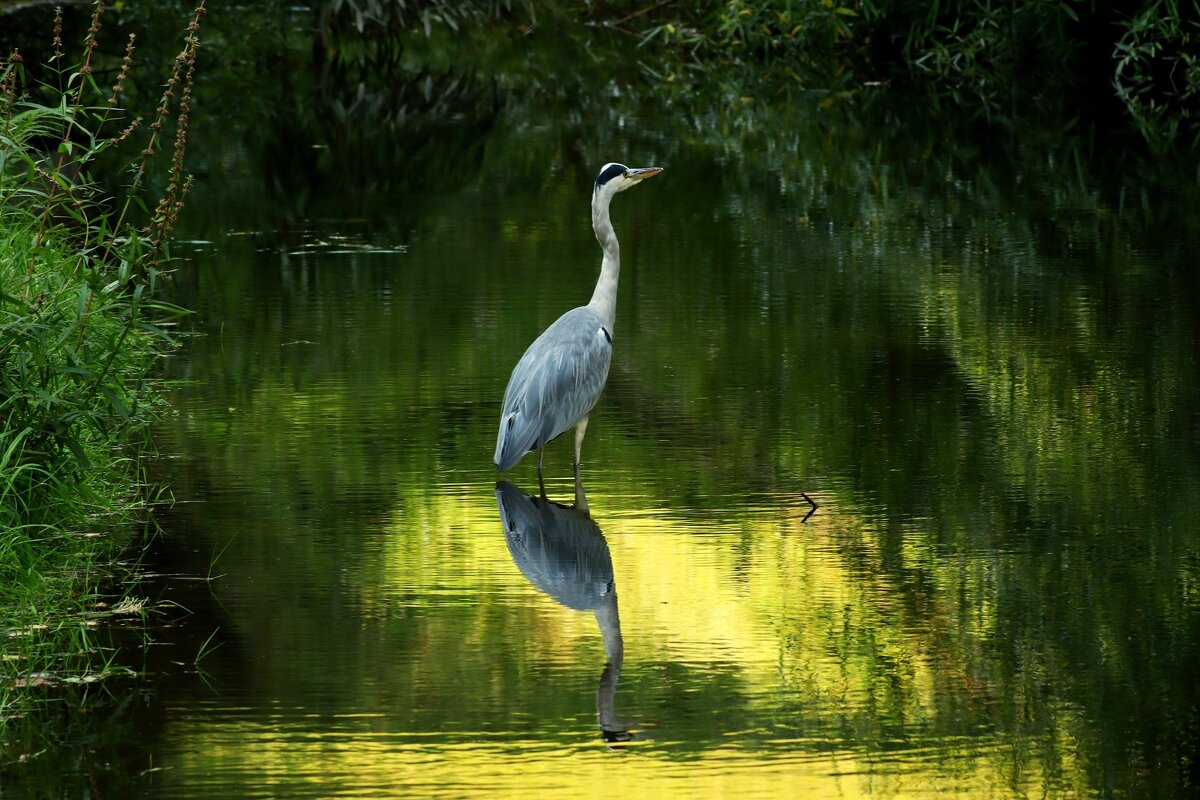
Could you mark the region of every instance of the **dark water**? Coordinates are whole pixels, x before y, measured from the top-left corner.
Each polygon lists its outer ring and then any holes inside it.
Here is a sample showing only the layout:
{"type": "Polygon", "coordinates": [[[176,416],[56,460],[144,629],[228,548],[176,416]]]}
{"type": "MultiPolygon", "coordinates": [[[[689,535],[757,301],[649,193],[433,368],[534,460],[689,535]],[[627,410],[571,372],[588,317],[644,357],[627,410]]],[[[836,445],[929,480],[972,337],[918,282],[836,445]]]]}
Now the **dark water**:
{"type": "MultiPolygon", "coordinates": [[[[501,113],[488,131],[410,135],[377,172],[330,151],[228,145],[193,202],[173,300],[194,310],[194,333],[170,368],[176,414],[158,431],[159,467],[177,498],[149,566],[166,576],[146,590],[187,609],[150,649],[125,770],[136,793],[160,798],[594,795],[640,797],[1179,797],[1200,787],[1200,401],[1197,394],[1197,206],[1149,177],[1115,177],[1079,145],[908,127],[881,115],[841,120],[796,108],[713,117],[594,110],[577,118],[537,108],[501,113]],[[491,465],[501,396],[511,367],[542,327],[590,296],[601,256],[590,230],[587,198],[596,169],[611,159],[666,170],[613,203],[623,260],[613,368],[584,445],[584,478],[593,517],[527,497],[537,486],[532,458],[500,477],[491,465]]],[[[546,451],[547,491],[564,505],[573,497],[568,440],[546,451]]]]}

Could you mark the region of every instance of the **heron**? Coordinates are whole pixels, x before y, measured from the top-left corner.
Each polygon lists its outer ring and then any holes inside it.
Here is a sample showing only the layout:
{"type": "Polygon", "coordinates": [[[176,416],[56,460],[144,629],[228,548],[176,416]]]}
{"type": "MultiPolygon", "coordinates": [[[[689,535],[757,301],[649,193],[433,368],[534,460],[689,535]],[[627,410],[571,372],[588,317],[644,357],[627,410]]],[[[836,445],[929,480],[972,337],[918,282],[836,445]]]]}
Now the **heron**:
{"type": "Polygon", "coordinates": [[[575,429],[574,464],[576,507],[583,512],[588,510],[580,476],[580,454],[589,416],[605,385],[611,361],[620,261],[619,244],[608,212],[614,196],[663,171],[661,167],[631,168],[615,162],[602,166],[594,183],[591,202],[593,230],[603,252],[599,277],[589,304],[566,311],[529,346],[512,371],[504,396],[494,460],[498,471],[508,471],[533,449],[538,452],[538,479],[542,497],[546,496],[542,469],[544,445],[568,430],[575,429]]]}

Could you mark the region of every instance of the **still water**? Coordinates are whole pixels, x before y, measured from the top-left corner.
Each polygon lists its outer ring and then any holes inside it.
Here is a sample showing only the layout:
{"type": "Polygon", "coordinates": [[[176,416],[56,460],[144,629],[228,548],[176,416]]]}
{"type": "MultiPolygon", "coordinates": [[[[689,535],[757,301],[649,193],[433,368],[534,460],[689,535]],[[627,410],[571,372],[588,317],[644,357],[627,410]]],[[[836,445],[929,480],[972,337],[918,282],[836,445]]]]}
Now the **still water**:
{"type": "Polygon", "coordinates": [[[1197,394],[1197,215],[1083,177],[1011,142],[981,155],[977,139],[807,118],[705,136],[693,121],[631,116],[569,119],[533,111],[502,120],[464,155],[460,141],[428,142],[390,176],[363,178],[316,149],[310,187],[288,161],[276,165],[288,184],[272,195],[236,145],[193,204],[172,299],[195,311],[184,347],[170,366],[176,412],[157,433],[161,473],[176,497],[150,565],[164,576],[149,591],[188,610],[150,649],[133,770],[137,792],[152,797],[944,797],[1177,797],[1196,792],[1200,733],[1200,421],[1197,394]],[[491,462],[504,383],[525,346],[563,310],[588,301],[601,259],[587,212],[594,171],[612,159],[666,171],[615,199],[612,212],[623,258],[612,371],[582,451],[591,518],[572,510],[571,442],[551,444],[545,460],[549,503],[538,500],[534,458],[498,477],[491,462]]]}

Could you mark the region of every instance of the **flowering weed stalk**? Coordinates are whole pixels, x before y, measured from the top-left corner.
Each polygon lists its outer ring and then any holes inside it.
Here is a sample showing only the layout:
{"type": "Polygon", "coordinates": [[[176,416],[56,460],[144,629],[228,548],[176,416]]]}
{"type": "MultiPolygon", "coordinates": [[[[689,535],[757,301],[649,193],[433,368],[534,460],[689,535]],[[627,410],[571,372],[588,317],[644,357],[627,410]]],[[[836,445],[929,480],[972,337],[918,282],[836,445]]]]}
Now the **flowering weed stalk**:
{"type": "Polygon", "coordinates": [[[139,437],[164,406],[154,378],[156,365],[173,344],[169,328],[182,311],[157,299],[157,287],[170,261],[167,247],[192,180],[183,169],[204,0],[196,8],[150,126],[123,107],[124,89],[136,66],[136,36],[130,35],[111,84],[101,87],[94,78],[102,58],[104,2],[97,0],[76,66],[66,67],[61,10],[54,13],[52,50],[45,67],[52,80],[33,84],[35,70],[16,51],[0,59],[0,636],[7,635],[4,660],[0,660],[0,721],[24,708],[30,692],[86,668],[94,652],[85,618],[94,611],[100,584],[130,540],[124,535],[148,501],[140,463],[139,437]],[[91,175],[98,159],[117,157],[142,136],[126,169],[130,183],[114,193],[98,185],[91,175]],[[161,140],[174,135],[169,157],[155,159],[161,140]],[[51,101],[32,99],[38,85],[53,96],[51,101]],[[164,185],[159,197],[149,195],[152,184],[164,185]],[[163,181],[147,180],[153,170],[161,170],[163,181]]]}

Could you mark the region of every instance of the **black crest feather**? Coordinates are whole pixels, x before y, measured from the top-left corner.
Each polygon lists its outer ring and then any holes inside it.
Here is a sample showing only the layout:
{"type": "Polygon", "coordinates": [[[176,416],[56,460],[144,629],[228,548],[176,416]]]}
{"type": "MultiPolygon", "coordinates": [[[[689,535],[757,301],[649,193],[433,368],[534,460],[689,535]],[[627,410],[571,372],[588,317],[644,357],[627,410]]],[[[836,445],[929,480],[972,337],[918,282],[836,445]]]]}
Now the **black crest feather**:
{"type": "Polygon", "coordinates": [[[624,165],[613,163],[606,165],[602,169],[597,177],[595,186],[598,189],[612,179],[625,173],[627,169],[624,165]]]}

